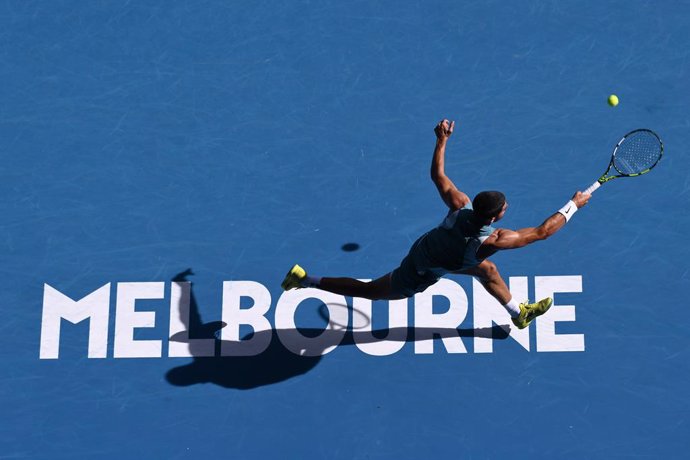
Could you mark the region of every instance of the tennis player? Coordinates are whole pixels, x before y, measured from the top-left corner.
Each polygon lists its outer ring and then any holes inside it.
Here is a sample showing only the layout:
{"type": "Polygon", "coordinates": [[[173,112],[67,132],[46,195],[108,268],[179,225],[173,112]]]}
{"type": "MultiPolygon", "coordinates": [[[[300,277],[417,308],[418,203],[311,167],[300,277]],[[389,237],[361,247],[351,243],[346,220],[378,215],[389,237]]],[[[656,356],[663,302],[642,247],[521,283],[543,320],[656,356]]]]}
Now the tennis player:
{"type": "Polygon", "coordinates": [[[444,119],[435,127],[436,143],[431,166],[431,177],[449,211],[442,224],[418,238],[398,268],[374,281],[366,282],[351,278],[339,278],[310,276],[301,266],[293,265],[281,285],[284,290],[312,287],[342,295],[376,300],[385,299],[392,300],[406,298],[423,291],[449,273],[463,274],[476,277],[488,292],[500,302],[509,313],[515,326],[521,329],[525,328],[537,317],[545,313],[552,306],[553,298],[546,298],[534,303],[517,303],[500,275],[496,265],[487,259],[497,251],[520,248],[551,236],[564,226],[576,211],[587,203],[591,195],[578,192],[564,206],[538,226],[515,231],[492,226],[504,217],[508,204],[503,193],[496,191],[482,191],[472,201],[445,175],[444,164],[446,144],[454,129],[454,123],[444,119]]]}

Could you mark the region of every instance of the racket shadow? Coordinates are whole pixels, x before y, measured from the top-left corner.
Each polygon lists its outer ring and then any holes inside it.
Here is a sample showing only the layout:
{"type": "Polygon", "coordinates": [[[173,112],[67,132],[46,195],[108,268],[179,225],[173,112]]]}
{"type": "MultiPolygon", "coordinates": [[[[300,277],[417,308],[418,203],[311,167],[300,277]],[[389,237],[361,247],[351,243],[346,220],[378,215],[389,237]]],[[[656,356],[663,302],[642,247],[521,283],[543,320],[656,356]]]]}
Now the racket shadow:
{"type": "MultiPolygon", "coordinates": [[[[510,325],[476,329],[450,329],[403,327],[366,331],[339,328],[304,328],[263,330],[248,334],[239,341],[220,340],[220,331],[226,324],[221,322],[202,323],[193,290],[190,296],[189,319],[182,318],[187,330],[170,337],[170,341],[188,343],[189,353],[194,359],[191,363],[171,369],[166,373],[166,380],[173,386],[186,386],[204,383],[211,383],[222,387],[247,390],[277,383],[305,374],[314,368],[326,355],[327,350],[333,347],[372,343],[384,340],[394,342],[409,342],[450,337],[482,337],[502,340],[509,336],[510,325]],[[207,357],[207,347],[186,337],[194,339],[213,339],[215,343],[215,357],[207,357]],[[220,356],[221,350],[232,356],[220,356]]],[[[174,277],[173,281],[186,281],[186,277],[192,274],[191,269],[174,277]]]]}

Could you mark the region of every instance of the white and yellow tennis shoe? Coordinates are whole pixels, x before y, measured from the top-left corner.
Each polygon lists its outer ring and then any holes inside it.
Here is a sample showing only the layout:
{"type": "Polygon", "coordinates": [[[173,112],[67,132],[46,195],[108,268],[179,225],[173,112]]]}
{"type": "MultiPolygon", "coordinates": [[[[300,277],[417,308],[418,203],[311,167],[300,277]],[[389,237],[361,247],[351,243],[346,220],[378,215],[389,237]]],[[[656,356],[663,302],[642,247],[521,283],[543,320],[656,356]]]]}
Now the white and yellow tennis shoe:
{"type": "Polygon", "coordinates": [[[519,329],[524,329],[536,318],[547,312],[553,303],[553,299],[549,297],[539,301],[539,302],[532,304],[526,302],[519,304],[520,312],[519,316],[512,318],[513,324],[519,329]]]}
{"type": "Polygon", "coordinates": [[[303,287],[302,283],[305,279],[307,275],[306,271],[302,267],[296,264],[288,271],[281,285],[282,289],[286,291],[297,288],[298,289],[303,287]]]}

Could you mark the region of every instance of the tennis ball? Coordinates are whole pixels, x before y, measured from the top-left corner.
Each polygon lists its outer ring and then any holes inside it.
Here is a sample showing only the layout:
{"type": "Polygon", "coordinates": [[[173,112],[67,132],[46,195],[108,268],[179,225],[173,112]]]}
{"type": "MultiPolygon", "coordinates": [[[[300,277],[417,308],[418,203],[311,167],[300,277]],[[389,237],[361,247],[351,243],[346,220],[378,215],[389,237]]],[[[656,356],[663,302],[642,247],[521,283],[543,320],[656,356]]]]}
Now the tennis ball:
{"type": "Polygon", "coordinates": [[[617,106],[619,102],[619,100],[617,96],[612,94],[608,98],[608,104],[613,107],[617,106]]]}

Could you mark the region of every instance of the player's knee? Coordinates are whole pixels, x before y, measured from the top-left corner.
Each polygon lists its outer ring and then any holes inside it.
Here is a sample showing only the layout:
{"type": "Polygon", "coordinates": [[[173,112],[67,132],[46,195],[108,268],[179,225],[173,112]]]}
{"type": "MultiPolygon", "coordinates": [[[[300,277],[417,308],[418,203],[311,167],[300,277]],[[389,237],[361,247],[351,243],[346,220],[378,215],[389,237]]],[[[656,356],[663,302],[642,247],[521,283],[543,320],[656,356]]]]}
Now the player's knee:
{"type": "Polygon", "coordinates": [[[376,284],[372,281],[361,281],[357,280],[356,286],[357,286],[356,292],[359,292],[358,296],[374,300],[377,293],[376,284]]]}
{"type": "Polygon", "coordinates": [[[497,266],[491,261],[485,260],[480,266],[482,270],[484,277],[488,280],[493,279],[500,276],[498,270],[497,266]]]}

